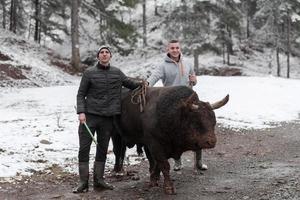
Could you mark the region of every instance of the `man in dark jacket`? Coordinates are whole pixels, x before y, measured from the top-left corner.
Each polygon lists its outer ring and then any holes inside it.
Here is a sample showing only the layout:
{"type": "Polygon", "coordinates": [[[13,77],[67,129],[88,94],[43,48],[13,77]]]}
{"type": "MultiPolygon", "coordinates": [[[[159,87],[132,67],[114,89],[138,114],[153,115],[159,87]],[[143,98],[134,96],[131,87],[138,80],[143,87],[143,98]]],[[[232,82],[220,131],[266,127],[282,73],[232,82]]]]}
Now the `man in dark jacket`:
{"type": "Polygon", "coordinates": [[[79,114],[79,119],[80,123],[79,128],[79,152],[78,156],[79,160],[79,171],[80,181],[78,187],[72,192],[77,193],[88,192],[89,168],[89,156],[92,139],[84,125],[85,122],[93,134],[97,132],[97,140],[98,144],[96,149],[96,156],[94,164],[94,189],[113,189],[113,186],[105,182],[103,177],[105,168],[106,156],[112,129],[113,129],[113,117],[120,114],[121,110],[121,88],[124,86],[130,89],[135,89],[141,84],[134,81],[125,76],[123,72],[119,69],[110,65],[110,60],[112,56],[110,49],[106,46],[103,46],[98,49],[97,56],[98,62],[96,66],[87,69],[84,73],[81,80],[77,96],[77,114],[79,114]]]}

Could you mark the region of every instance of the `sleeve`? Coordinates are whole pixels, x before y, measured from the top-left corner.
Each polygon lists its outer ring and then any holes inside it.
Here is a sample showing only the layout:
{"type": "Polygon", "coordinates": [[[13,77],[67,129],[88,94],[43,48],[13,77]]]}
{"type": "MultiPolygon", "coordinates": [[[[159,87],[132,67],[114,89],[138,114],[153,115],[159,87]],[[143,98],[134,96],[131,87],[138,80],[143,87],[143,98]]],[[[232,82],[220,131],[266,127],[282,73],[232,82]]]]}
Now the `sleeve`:
{"type": "Polygon", "coordinates": [[[151,75],[147,80],[149,84],[150,87],[151,85],[151,87],[155,85],[155,83],[159,81],[159,80],[163,78],[164,73],[163,71],[163,67],[161,64],[159,67],[155,69],[151,75]]]}
{"type": "Polygon", "coordinates": [[[86,111],[86,97],[90,84],[90,82],[86,72],[85,72],[82,77],[78,91],[77,96],[77,114],[81,113],[85,113],[86,111]]]}
{"type": "Polygon", "coordinates": [[[122,85],[127,88],[132,90],[140,86],[141,84],[141,82],[133,80],[134,79],[131,79],[125,75],[121,70],[120,72],[121,79],[122,81],[122,85]]]}

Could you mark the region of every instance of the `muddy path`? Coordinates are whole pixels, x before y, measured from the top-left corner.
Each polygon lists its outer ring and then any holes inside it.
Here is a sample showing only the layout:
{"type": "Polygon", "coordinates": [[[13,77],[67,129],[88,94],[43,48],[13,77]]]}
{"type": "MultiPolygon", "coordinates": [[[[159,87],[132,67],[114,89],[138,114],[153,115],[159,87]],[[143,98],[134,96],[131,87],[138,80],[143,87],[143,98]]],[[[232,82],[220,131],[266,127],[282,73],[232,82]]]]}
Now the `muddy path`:
{"type": "MultiPolygon", "coordinates": [[[[164,194],[161,181],[160,187],[148,188],[149,179],[148,166],[147,161],[143,161],[138,166],[126,166],[126,175],[122,177],[116,177],[108,173],[106,180],[117,187],[112,191],[107,191],[97,192],[93,190],[91,182],[90,185],[90,192],[78,195],[71,192],[73,187],[75,187],[77,182],[77,175],[64,172],[59,166],[54,166],[41,172],[38,172],[31,176],[9,182],[0,182],[0,199],[137,199],[141,200],[146,199],[173,199],[184,200],[193,199],[216,200],[232,199],[237,200],[280,200],[284,199],[295,200],[300,200],[300,124],[288,123],[275,128],[263,130],[243,130],[236,131],[220,127],[217,128],[217,132],[218,142],[216,148],[203,151],[204,161],[210,169],[199,174],[193,170],[193,153],[189,152],[184,153],[182,157],[184,168],[179,172],[170,171],[178,194],[169,196],[164,194]]],[[[173,160],[170,160],[171,166],[173,166],[173,160]]]]}

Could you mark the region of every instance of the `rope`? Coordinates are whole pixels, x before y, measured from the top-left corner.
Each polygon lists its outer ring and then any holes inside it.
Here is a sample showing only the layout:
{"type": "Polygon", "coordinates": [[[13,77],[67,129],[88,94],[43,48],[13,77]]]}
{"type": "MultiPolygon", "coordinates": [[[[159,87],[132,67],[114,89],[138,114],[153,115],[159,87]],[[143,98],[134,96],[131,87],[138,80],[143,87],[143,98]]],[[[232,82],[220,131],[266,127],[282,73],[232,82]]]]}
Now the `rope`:
{"type": "Polygon", "coordinates": [[[132,94],[131,95],[131,102],[134,104],[139,104],[140,108],[140,112],[143,112],[144,110],[144,108],[146,104],[146,92],[148,84],[146,81],[142,80],[142,84],[140,86],[133,90],[132,94]]]}

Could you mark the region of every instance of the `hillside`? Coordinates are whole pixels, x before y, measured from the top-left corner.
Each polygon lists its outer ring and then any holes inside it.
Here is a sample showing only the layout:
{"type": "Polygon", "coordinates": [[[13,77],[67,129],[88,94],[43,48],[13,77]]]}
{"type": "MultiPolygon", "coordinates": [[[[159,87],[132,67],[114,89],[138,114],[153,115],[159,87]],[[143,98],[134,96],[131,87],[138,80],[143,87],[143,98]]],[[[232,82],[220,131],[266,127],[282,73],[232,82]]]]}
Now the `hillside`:
{"type": "MultiPolygon", "coordinates": [[[[71,75],[72,71],[70,64],[71,49],[70,36],[62,34],[63,43],[45,42],[41,45],[31,41],[24,36],[18,36],[6,30],[0,28],[0,87],[42,87],[56,85],[67,85],[72,84],[81,77],[71,75]]],[[[127,56],[123,56],[118,52],[116,48],[112,48],[113,53],[112,64],[122,69],[127,76],[145,78],[149,76],[153,70],[162,60],[165,55],[165,47],[166,39],[164,36],[164,28],[163,23],[172,10],[176,9],[180,4],[180,0],[168,1],[159,0],[155,1],[149,0],[147,3],[147,36],[148,46],[144,48],[142,42],[141,36],[143,32],[142,19],[142,5],[138,4],[133,10],[135,12],[126,12],[122,15],[125,21],[130,21],[136,26],[139,36],[132,53],[127,56]],[[154,14],[155,2],[157,4],[159,15],[154,14]]],[[[258,43],[254,43],[249,44],[244,40],[238,40],[234,38],[233,54],[230,58],[230,65],[224,64],[222,55],[207,51],[202,52],[199,56],[200,75],[231,76],[277,76],[277,66],[275,52],[270,48],[258,43]]],[[[81,61],[90,66],[96,62],[95,55],[101,40],[97,39],[99,31],[95,26],[96,20],[82,11],[81,16],[84,21],[81,27],[80,49],[81,61]]],[[[290,78],[300,78],[300,70],[298,66],[300,59],[292,56],[290,60],[290,78]]],[[[286,54],[280,53],[281,77],[286,77],[286,54]]],[[[194,57],[185,50],[192,47],[184,43],[183,53],[185,57],[190,63],[194,62],[194,57]]],[[[211,37],[209,43],[215,43],[211,37]]]]}
{"type": "Polygon", "coordinates": [[[4,29],[0,29],[0,87],[43,87],[53,85],[61,85],[72,84],[77,78],[71,75],[70,76],[71,70],[68,59],[64,59],[59,56],[54,51],[50,49],[26,40],[4,29]]]}

